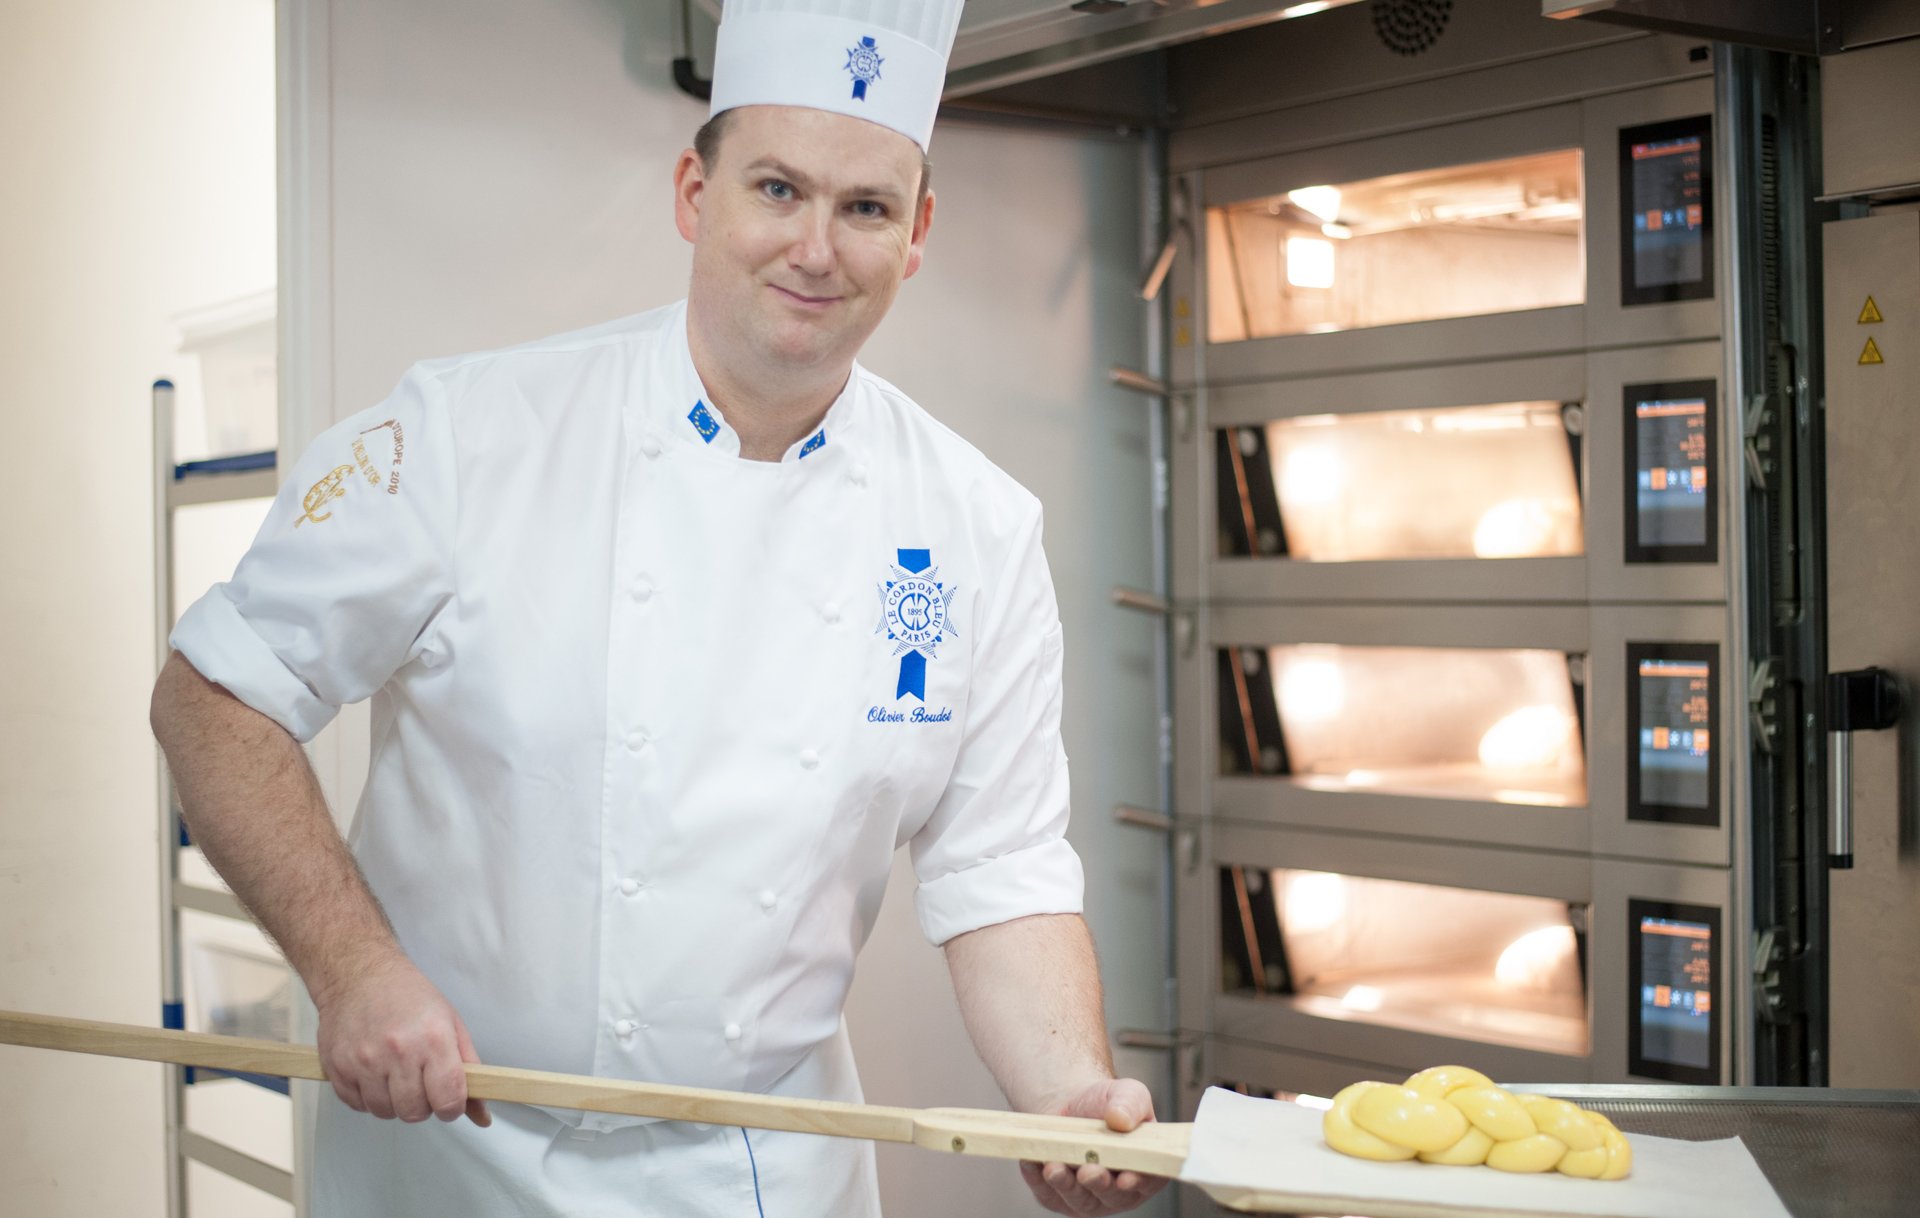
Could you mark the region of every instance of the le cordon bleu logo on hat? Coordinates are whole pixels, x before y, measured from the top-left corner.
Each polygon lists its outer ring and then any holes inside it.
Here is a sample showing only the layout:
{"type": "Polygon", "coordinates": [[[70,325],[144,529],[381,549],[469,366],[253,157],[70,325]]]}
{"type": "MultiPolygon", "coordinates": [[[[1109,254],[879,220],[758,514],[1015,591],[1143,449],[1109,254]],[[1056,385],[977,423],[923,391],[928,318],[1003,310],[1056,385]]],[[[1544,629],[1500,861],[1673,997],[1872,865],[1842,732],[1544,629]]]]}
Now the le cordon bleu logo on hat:
{"type": "Polygon", "coordinates": [[[852,97],[856,100],[865,100],[868,86],[880,79],[880,69],[885,60],[878,54],[876,40],[871,36],[863,36],[859,43],[848,49],[846,69],[853,77],[852,97]]]}
{"type": "Polygon", "coordinates": [[[924,149],[928,146],[963,0],[725,0],[715,52],[711,115],[744,106],[773,105],[818,109],[868,120],[908,136],[924,149]]]}

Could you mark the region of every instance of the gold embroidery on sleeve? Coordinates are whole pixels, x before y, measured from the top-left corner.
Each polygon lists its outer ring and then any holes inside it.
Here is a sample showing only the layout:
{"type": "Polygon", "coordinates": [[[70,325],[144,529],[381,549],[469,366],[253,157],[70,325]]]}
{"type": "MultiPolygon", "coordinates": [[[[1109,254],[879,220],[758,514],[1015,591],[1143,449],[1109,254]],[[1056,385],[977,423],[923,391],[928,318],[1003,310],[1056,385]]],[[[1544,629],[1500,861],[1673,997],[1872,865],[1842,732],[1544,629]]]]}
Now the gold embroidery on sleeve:
{"type": "Polygon", "coordinates": [[[310,520],[317,523],[331,518],[331,510],[323,513],[318,510],[333,500],[343,497],[345,493],[344,479],[355,473],[354,465],[342,465],[335,468],[314,484],[304,497],[304,513],[295,523],[295,527],[310,520]]]}

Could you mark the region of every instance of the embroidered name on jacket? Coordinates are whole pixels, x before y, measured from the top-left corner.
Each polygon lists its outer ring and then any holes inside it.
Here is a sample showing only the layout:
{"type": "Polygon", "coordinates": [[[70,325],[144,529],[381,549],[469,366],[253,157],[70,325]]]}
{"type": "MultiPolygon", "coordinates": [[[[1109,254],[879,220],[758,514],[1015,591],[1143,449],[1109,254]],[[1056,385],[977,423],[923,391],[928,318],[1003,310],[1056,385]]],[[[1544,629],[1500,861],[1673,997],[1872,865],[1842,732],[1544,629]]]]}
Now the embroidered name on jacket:
{"type": "MultiPolygon", "coordinates": [[[[900,549],[890,578],[877,585],[882,615],[874,633],[884,633],[900,662],[894,700],[910,696],[925,702],[927,664],[937,658],[937,649],[947,636],[960,634],[951,614],[951,601],[959,589],[942,582],[928,549],[900,549]]],[[[869,711],[869,722],[945,722],[951,719],[951,711],[931,712],[916,707],[913,714],[889,712],[876,707],[869,711]]]]}

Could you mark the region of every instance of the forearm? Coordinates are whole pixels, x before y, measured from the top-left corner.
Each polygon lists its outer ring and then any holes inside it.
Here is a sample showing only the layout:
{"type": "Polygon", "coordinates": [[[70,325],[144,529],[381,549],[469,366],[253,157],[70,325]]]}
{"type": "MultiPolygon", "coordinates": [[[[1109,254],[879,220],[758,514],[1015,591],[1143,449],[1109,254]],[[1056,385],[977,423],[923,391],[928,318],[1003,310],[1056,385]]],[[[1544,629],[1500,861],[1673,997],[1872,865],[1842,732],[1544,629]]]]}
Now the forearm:
{"type": "Polygon", "coordinates": [[[1079,915],[1040,915],[983,928],[948,941],[945,952],[963,1019],[977,1051],[1015,1109],[1033,1112],[1052,1112],[1088,1085],[1114,1077],[1102,1006],[1102,994],[1091,936],[1079,915]]]}
{"type": "Polygon", "coordinates": [[[355,974],[398,952],[393,933],[333,822],[304,750],[282,727],[211,683],[175,652],[156,681],[151,710],[152,727],[166,756],[194,841],[319,998],[355,974]]]}

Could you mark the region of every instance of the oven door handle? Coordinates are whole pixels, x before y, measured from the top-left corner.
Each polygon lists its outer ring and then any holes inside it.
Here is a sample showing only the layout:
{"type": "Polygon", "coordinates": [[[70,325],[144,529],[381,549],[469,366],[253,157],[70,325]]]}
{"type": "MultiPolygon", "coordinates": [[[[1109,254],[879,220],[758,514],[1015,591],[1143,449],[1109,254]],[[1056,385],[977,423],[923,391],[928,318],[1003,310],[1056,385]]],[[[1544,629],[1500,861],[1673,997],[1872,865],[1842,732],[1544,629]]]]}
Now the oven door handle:
{"type": "MultiPolygon", "coordinates": [[[[1866,730],[1887,730],[1901,723],[1906,698],[1898,675],[1877,666],[1864,669],[1828,674],[1826,687],[1829,746],[1829,770],[1832,779],[1828,850],[1831,869],[1850,869],[1853,865],[1852,732],[1866,730]]],[[[1907,780],[1909,733],[1900,733],[1900,824],[1909,824],[1906,805],[1911,798],[1913,784],[1907,780]]]]}

